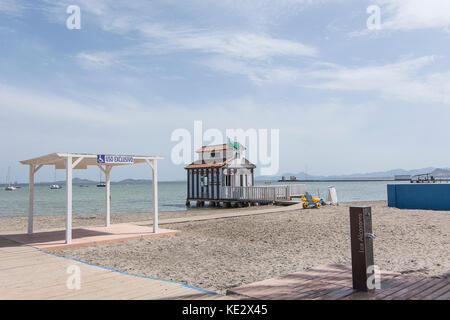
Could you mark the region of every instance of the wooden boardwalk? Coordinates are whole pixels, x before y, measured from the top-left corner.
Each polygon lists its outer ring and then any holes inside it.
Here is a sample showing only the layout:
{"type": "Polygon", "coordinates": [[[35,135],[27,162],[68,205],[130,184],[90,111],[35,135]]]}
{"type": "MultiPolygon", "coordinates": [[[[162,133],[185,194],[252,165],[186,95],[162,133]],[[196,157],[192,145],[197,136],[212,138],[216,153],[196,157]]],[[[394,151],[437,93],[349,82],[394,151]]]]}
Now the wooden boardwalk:
{"type": "Polygon", "coordinates": [[[60,230],[41,232],[36,232],[32,234],[5,234],[0,236],[12,241],[30,246],[47,251],[74,247],[85,246],[138,239],[154,237],[159,237],[176,234],[178,230],[162,229],[160,228],[156,234],[153,232],[153,228],[131,224],[124,223],[108,226],[110,227],[91,227],[77,228],[72,230],[72,244],[66,244],[65,239],[65,230],[60,230]]]}
{"type": "Polygon", "coordinates": [[[112,270],[49,254],[31,247],[22,245],[0,237],[0,300],[15,299],[25,300],[30,299],[118,299],[232,299],[222,295],[218,295],[179,283],[125,274],[112,270]],[[68,268],[72,266],[80,271],[80,289],[69,289],[67,285],[68,278],[74,273],[68,273],[68,268]]]}
{"type": "Polygon", "coordinates": [[[352,289],[352,280],[351,267],[339,265],[327,265],[275,278],[257,282],[228,290],[226,294],[233,294],[252,299],[277,300],[446,300],[450,299],[450,282],[448,279],[428,278],[421,278],[409,276],[403,276],[397,273],[387,272],[381,272],[381,288],[371,293],[362,292],[358,292],[352,289]]]}
{"type": "MultiPolygon", "coordinates": [[[[257,209],[239,210],[218,210],[218,213],[203,215],[185,217],[171,218],[164,218],[159,220],[159,225],[182,223],[191,222],[211,220],[229,218],[257,215],[272,213],[278,213],[289,212],[295,210],[303,210],[302,204],[295,201],[291,205],[287,206],[276,206],[272,205],[265,207],[258,207],[257,209]]],[[[151,221],[140,221],[138,222],[134,222],[134,224],[152,226],[151,221]]]]}

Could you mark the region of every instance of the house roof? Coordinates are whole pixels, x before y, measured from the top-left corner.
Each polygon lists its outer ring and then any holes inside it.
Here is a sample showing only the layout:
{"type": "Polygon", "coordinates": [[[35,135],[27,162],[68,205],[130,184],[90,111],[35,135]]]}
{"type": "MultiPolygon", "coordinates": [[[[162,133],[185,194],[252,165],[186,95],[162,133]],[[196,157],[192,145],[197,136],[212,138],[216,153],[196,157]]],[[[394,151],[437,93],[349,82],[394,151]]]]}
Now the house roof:
{"type": "MultiPolygon", "coordinates": [[[[213,159],[203,160],[198,160],[186,166],[185,169],[209,168],[220,168],[226,166],[236,158],[233,157],[225,160],[219,161],[213,159]]],[[[242,166],[245,167],[255,168],[257,167],[246,159],[244,157],[242,166]]]]}
{"type": "Polygon", "coordinates": [[[195,151],[198,153],[213,151],[218,150],[226,150],[228,148],[227,145],[228,144],[218,144],[220,145],[215,145],[203,146],[197,150],[195,151]]]}
{"type": "MultiPolygon", "coordinates": [[[[226,143],[222,144],[212,145],[207,146],[203,146],[197,150],[196,151],[197,153],[208,152],[219,150],[233,149],[234,151],[234,148],[226,143]]],[[[238,144],[242,151],[246,149],[242,144],[238,143],[238,144]]]]}
{"type": "Polygon", "coordinates": [[[222,167],[226,165],[226,161],[216,162],[200,160],[197,160],[185,167],[185,169],[204,168],[218,168],[222,167]]]}

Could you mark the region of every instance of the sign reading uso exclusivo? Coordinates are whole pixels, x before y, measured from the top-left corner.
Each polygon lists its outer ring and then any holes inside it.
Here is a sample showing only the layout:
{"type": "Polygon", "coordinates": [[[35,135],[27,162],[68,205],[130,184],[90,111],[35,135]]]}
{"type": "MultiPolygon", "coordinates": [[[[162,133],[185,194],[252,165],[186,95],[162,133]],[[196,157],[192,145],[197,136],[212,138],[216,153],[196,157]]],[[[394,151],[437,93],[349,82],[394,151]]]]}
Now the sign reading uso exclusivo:
{"type": "Polygon", "coordinates": [[[100,164],[130,164],[134,163],[134,158],[131,156],[124,156],[106,155],[97,155],[97,163],[100,164]]]}

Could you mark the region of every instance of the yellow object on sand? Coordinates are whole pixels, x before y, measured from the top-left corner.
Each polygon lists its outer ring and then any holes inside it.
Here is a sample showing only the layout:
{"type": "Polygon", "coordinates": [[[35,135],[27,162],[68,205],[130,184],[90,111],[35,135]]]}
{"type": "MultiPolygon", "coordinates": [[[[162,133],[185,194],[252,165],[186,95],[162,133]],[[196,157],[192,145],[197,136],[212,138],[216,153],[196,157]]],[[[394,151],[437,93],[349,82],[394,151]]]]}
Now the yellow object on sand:
{"type": "MultiPolygon", "coordinates": [[[[318,202],[322,199],[312,196],[312,200],[315,202],[318,202]]],[[[307,201],[305,196],[302,196],[301,200],[304,202],[305,202],[307,201]]]]}

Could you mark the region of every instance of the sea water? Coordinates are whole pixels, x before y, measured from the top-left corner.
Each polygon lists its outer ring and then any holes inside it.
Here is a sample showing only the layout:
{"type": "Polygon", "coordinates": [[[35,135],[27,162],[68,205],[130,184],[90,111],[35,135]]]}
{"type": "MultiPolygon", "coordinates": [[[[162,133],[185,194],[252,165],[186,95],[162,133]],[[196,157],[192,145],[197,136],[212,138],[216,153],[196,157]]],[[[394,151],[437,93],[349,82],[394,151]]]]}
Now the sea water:
{"type": "MultiPolygon", "coordinates": [[[[328,186],[332,186],[336,188],[339,202],[387,200],[387,185],[394,181],[362,181],[360,182],[316,182],[306,183],[307,189],[312,195],[326,198],[328,186]]],[[[151,182],[133,183],[111,183],[111,213],[119,213],[152,212],[152,186],[151,182]]],[[[106,205],[105,194],[105,188],[98,187],[93,183],[81,186],[73,183],[73,214],[91,214],[104,213],[106,205]]],[[[66,193],[64,184],[61,189],[50,190],[51,183],[35,184],[34,209],[36,215],[64,215],[66,208],[66,193]]],[[[186,182],[159,182],[158,189],[159,208],[160,212],[169,211],[185,210],[186,192],[186,182]]],[[[28,212],[28,185],[21,183],[20,188],[14,191],[5,191],[2,185],[0,192],[0,216],[26,216],[28,212]]],[[[278,182],[268,182],[256,181],[257,185],[282,184],[278,182]]]]}

